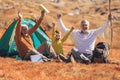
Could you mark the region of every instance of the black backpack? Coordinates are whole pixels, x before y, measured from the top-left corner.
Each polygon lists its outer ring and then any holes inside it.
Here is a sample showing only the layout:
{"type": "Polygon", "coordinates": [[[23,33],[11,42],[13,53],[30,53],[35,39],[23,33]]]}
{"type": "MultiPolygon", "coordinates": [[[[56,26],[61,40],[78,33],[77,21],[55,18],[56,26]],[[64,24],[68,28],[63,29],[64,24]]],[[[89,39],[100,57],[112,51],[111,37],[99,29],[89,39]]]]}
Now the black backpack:
{"type": "Polygon", "coordinates": [[[104,42],[99,42],[95,47],[94,51],[93,49],[93,53],[92,62],[95,63],[107,63],[108,61],[108,57],[110,48],[108,43],[104,42]]]}

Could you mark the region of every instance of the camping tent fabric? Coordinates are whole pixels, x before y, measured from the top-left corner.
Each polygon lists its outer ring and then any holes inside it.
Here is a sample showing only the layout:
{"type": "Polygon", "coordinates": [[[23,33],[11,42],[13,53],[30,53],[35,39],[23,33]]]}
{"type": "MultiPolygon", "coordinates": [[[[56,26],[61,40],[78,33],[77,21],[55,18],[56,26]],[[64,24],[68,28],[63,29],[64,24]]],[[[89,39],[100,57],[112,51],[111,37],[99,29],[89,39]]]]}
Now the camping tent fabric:
{"type": "MultiPolygon", "coordinates": [[[[17,20],[14,20],[14,21],[9,27],[4,34],[0,40],[0,56],[12,56],[18,54],[18,51],[14,40],[15,30],[17,22],[17,20]]],[[[41,27],[39,27],[31,36],[31,37],[33,41],[34,47],[37,48],[42,44],[42,43],[48,41],[51,45],[51,41],[47,35],[41,27]]],[[[32,28],[36,23],[34,20],[26,18],[25,18],[22,20],[22,24],[28,25],[29,28],[32,28]]],[[[44,55],[47,56],[48,56],[48,54],[45,50],[44,55]]]]}

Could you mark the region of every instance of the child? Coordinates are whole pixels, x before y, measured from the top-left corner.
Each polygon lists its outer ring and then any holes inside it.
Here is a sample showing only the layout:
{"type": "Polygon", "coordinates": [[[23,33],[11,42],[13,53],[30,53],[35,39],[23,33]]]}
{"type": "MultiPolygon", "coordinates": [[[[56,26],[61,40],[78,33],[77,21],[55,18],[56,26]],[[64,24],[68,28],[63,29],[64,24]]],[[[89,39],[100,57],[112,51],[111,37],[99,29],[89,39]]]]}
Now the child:
{"type": "Polygon", "coordinates": [[[53,28],[52,37],[52,45],[57,55],[62,54],[64,54],[63,48],[63,44],[67,39],[71,32],[73,31],[74,27],[71,27],[70,31],[67,33],[65,35],[62,39],[61,36],[61,32],[55,29],[56,27],[55,28],[55,23],[52,23],[53,28]]]}

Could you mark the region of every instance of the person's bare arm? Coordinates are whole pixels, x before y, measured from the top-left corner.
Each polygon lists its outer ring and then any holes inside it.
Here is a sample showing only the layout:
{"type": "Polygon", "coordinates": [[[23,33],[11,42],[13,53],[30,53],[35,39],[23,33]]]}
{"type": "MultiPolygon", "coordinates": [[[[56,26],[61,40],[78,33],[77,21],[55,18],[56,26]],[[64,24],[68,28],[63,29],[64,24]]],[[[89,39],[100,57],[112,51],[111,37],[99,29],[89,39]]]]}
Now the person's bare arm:
{"type": "Polygon", "coordinates": [[[35,32],[38,27],[39,27],[43,20],[45,13],[44,9],[42,12],[41,10],[41,15],[39,19],[33,28],[32,28],[28,30],[28,34],[30,35],[34,32],[35,32]]]}
{"type": "Polygon", "coordinates": [[[22,17],[22,13],[20,12],[18,12],[18,21],[16,26],[16,30],[15,33],[17,38],[19,38],[21,34],[21,25],[22,17]]]}

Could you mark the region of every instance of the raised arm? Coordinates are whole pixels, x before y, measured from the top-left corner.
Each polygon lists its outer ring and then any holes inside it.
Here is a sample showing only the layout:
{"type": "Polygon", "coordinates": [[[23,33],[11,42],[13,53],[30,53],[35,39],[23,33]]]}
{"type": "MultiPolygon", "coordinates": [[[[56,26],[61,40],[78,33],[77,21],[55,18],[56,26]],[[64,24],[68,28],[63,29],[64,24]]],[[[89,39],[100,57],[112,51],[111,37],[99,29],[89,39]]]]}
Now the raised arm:
{"type": "Polygon", "coordinates": [[[68,33],[66,33],[64,37],[63,37],[61,41],[63,42],[67,39],[70,34],[74,29],[74,27],[72,26],[68,33]]]}
{"type": "Polygon", "coordinates": [[[96,29],[95,33],[97,34],[95,35],[98,35],[104,32],[105,30],[109,25],[111,18],[111,14],[108,15],[108,20],[105,22],[103,26],[97,29],[96,29]]]}
{"type": "Polygon", "coordinates": [[[55,31],[56,30],[55,23],[52,23],[52,29],[53,27],[52,32],[52,41],[54,41],[56,36],[55,31]]]}
{"type": "Polygon", "coordinates": [[[29,29],[28,34],[30,35],[34,32],[35,32],[38,27],[39,27],[43,20],[45,13],[44,9],[42,12],[41,10],[41,15],[39,19],[33,28],[29,29]]]}
{"type": "Polygon", "coordinates": [[[59,24],[63,32],[67,33],[70,29],[66,28],[61,18],[61,14],[58,14],[57,16],[59,24]]]}
{"type": "Polygon", "coordinates": [[[19,38],[21,34],[21,25],[22,17],[22,13],[20,12],[18,12],[18,21],[16,26],[15,37],[19,38]]]}

